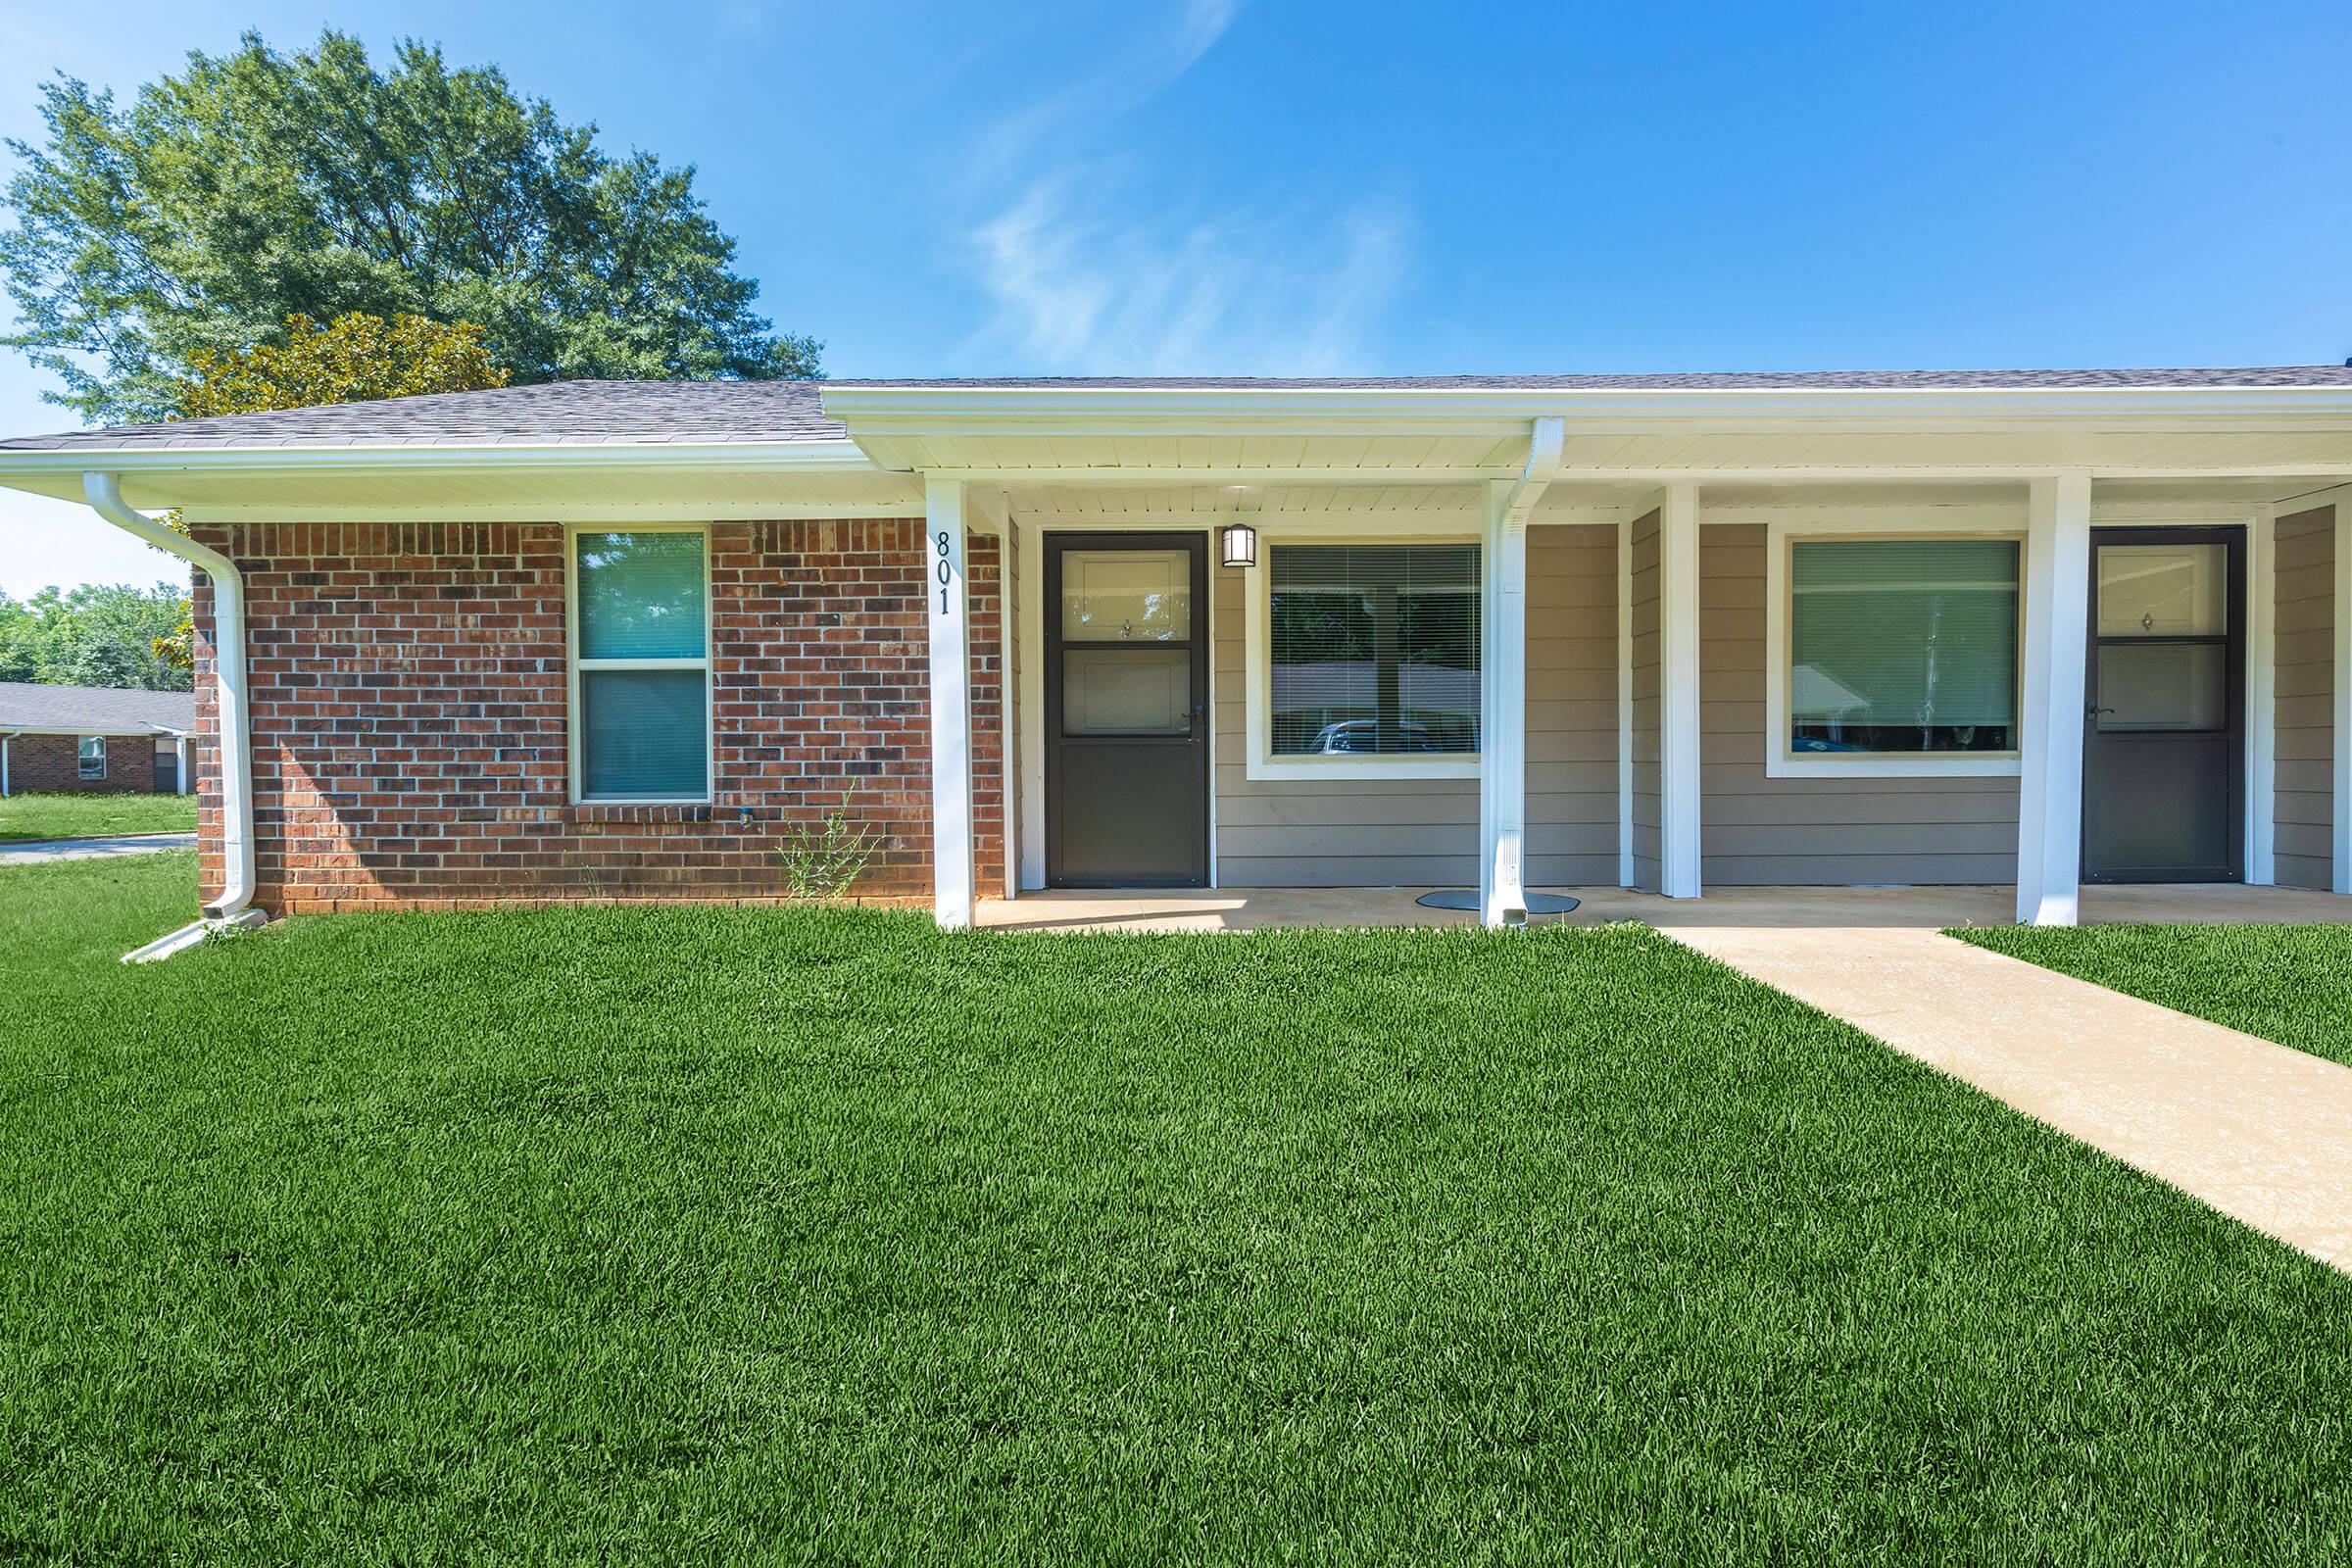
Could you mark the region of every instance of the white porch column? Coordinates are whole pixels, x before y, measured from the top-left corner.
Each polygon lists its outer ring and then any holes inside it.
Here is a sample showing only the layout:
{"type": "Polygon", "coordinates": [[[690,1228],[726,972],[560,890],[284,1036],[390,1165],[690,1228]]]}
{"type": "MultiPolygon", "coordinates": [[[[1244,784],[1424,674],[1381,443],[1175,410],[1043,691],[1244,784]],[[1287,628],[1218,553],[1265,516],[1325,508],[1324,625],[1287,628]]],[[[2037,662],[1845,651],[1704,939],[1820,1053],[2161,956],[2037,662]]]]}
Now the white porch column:
{"type": "Polygon", "coordinates": [[[182,734],[175,738],[175,765],[177,785],[177,793],[184,794],[192,793],[194,789],[189,763],[189,736],[182,734]]]}
{"type": "Polygon", "coordinates": [[[1487,486],[1482,574],[1484,580],[1481,746],[1482,811],[1481,832],[1481,906],[1483,923],[1491,928],[1525,923],[1524,862],[1526,758],[1526,609],[1527,540],[1524,514],[1513,511],[1510,483],[1497,481],[1487,486]]]}
{"type": "Polygon", "coordinates": [[[2020,832],[2016,913],[2020,923],[2066,926],[2077,924],[2080,874],[2089,567],[2090,478],[2084,473],[2031,481],[2024,590],[2026,620],[2022,672],[2020,832]]]}
{"type": "Polygon", "coordinates": [[[1660,736],[1661,891],[1669,898],[1693,899],[1701,895],[1699,535],[1697,487],[1687,482],[1667,486],[1660,510],[1660,736]]]}
{"type": "Polygon", "coordinates": [[[963,484],[958,480],[929,480],[926,485],[926,527],[922,553],[929,627],[929,685],[932,757],[932,840],[936,920],[943,929],[961,929],[971,925],[974,890],[973,823],[963,484]]]}

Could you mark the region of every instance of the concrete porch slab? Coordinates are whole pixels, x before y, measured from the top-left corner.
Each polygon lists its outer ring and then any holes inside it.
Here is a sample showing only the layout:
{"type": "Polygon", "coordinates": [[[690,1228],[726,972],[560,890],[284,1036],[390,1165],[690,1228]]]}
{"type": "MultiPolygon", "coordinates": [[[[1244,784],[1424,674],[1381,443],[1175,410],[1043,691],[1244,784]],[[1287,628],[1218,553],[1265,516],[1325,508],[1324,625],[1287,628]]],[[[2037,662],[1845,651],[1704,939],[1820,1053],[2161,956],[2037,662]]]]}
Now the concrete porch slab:
{"type": "MultiPolygon", "coordinates": [[[[1055,890],[979,904],[975,920],[983,927],[1012,931],[1237,931],[1286,926],[1414,927],[1468,924],[1470,915],[1416,906],[1422,888],[1352,888],[1348,889],[1152,890],[1055,890]]],[[[2015,894],[2005,885],[1897,888],[1723,888],[1695,901],[1679,901],[1614,888],[1546,888],[1584,901],[1574,913],[1538,920],[1584,924],[1635,920],[1665,930],[1721,928],[1940,930],[1952,926],[2012,924],[2015,894]]],[[[2228,885],[2152,885],[2083,889],[2081,907],[2084,923],[2352,923],[2352,898],[2291,889],[2228,885]]]]}

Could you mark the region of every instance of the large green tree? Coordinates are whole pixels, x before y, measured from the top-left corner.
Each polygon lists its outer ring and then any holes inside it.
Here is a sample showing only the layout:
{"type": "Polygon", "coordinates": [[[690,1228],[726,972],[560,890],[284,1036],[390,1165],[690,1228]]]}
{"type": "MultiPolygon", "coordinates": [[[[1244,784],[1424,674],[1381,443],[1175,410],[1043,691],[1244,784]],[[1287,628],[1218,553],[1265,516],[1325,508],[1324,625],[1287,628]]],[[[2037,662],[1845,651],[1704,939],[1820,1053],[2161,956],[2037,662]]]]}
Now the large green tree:
{"type": "Polygon", "coordinates": [[[202,359],[285,341],[288,316],[329,320],[350,313],[479,323],[489,351],[518,384],[580,377],[702,378],[816,375],[819,344],[775,330],[754,308],[758,284],[731,270],[735,243],[707,218],[688,168],[668,169],[647,152],[615,158],[597,147],[594,125],[565,125],[544,99],[518,97],[497,69],[451,69],[434,46],[405,41],[380,71],[358,40],[329,29],[311,50],[281,54],[251,33],[227,56],[190,55],[185,71],[142,86],[128,108],[68,76],[43,87],[44,142],[9,142],[21,166],[0,196],[16,222],[0,234],[0,272],[23,323],[12,343],[64,381],[51,398],[92,419],[165,418],[202,359]]]}

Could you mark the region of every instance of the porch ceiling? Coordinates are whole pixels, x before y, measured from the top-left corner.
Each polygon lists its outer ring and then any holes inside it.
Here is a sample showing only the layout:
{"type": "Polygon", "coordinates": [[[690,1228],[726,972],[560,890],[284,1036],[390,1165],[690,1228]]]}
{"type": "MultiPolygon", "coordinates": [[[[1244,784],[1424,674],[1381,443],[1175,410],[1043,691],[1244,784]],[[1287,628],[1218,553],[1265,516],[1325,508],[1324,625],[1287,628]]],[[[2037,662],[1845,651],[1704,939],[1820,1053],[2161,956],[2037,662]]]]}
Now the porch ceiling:
{"type": "MultiPolygon", "coordinates": [[[[1474,527],[1482,514],[1481,479],[1455,479],[1446,483],[1197,484],[1111,484],[1075,477],[1068,482],[1026,481],[1006,487],[1004,496],[1013,516],[1050,524],[1099,520],[1133,526],[1175,525],[1205,519],[1255,518],[1300,522],[1380,516],[1387,520],[1474,527]]],[[[1702,486],[1701,519],[1757,511],[1960,508],[2025,508],[2028,488],[2021,480],[2002,476],[1979,478],[1741,480],[1702,486]]],[[[2342,483],[2326,475],[2281,475],[2252,478],[2105,479],[2095,485],[2096,504],[2104,512],[2209,510],[2233,515],[2342,483]]],[[[1549,485],[1530,518],[1536,522],[1610,521],[1655,504],[1660,488],[1654,483],[1627,480],[1597,482],[1567,475],[1549,485]]]]}
{"type": "MultiPolygon", "coordinates": [[[[2072,469],[2154,477],[2352,473],[2352,429],[2119,429],[2056,421],[2044,425],[1973,429],[1732,428],[1629,430],[1569,428],[1559,461],[1561,481],[1658,482],[1669,479],[1769,480],[1785,472],[1792,480],[1834,470],[1864,476],[2017,475],[2030,471],[2072,469]]],[[[858,444],[881,466],[1020,485],[1082,477],[1099,484],[1298,482],[1428,484],[1515,477],[1527,454],[1525,427],[1505,434],[1177,434],[859,435],[858,444]]]]}

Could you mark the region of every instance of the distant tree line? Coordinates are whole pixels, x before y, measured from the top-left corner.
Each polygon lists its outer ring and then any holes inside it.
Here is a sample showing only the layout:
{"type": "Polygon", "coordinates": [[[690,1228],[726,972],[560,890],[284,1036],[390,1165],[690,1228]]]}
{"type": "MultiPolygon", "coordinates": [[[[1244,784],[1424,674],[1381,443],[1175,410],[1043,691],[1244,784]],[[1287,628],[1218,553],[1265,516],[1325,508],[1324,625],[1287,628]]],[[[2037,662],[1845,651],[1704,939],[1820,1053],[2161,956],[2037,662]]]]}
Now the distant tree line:
{"type": "Polygon", "coordinates": [[[175,662],[166,648],[184,616],[185,589],[165,581],[144,590],[128,585],[85,585],[67,590],[48,586],[23,602],[0,592],[0,681],[173,691],[191,690],[191,672],[184,662],[175,662]]]}

